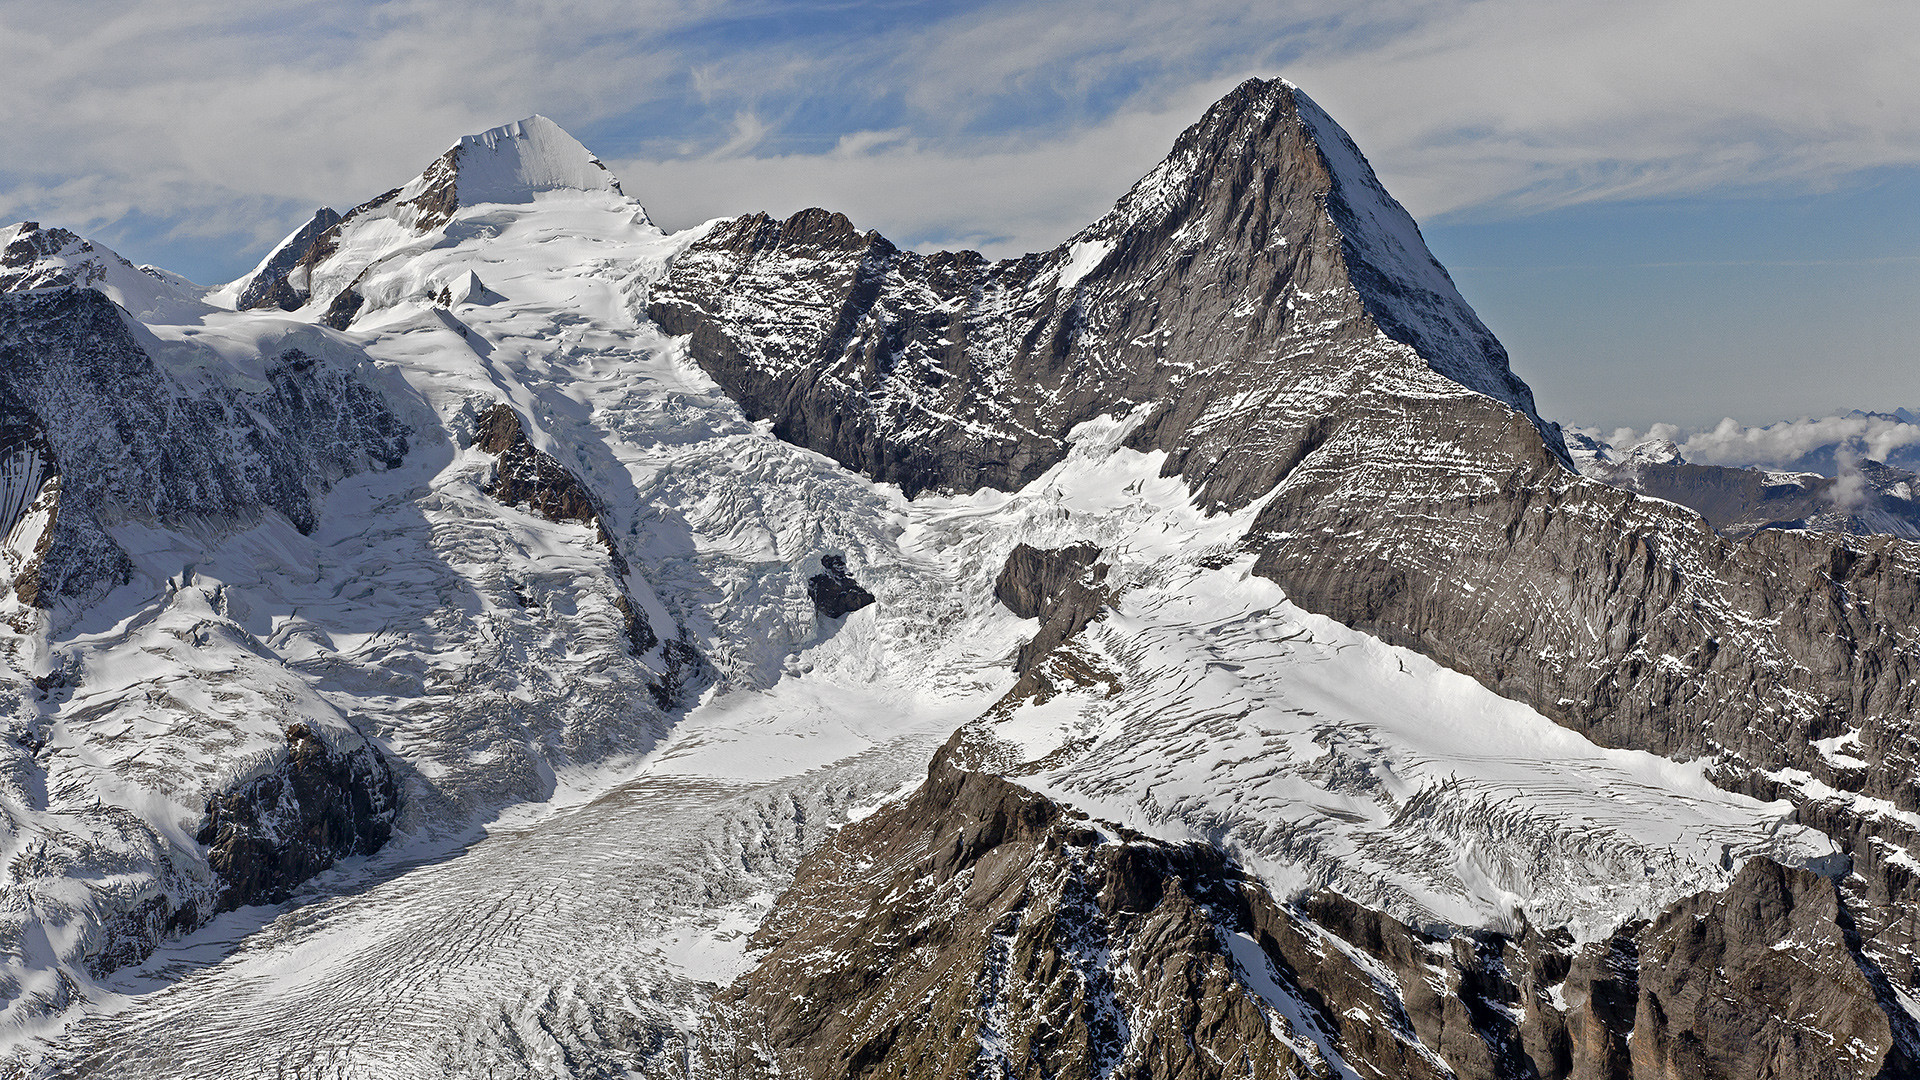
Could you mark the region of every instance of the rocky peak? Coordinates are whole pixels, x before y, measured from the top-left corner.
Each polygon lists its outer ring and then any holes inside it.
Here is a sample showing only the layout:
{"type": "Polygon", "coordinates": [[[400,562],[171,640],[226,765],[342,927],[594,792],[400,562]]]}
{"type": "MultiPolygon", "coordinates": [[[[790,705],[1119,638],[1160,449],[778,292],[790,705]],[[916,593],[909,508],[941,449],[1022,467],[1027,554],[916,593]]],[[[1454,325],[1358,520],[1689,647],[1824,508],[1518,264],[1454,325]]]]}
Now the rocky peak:
{"type": "Polygon", "coordinates": [[[59,287],[93,288],[143,320],[162,321],[182,308],[197,308],[204,290],[181,277],[154,268],[137,266],[108,248],[63,228],[44,228],[39,222],[25,221],[0,229],[0,293],[59,287]]]}
{"type": "Polygon", "coordinates": [[[1053,251],[994,263],[973,252],[909,253],[825,210],[806,211],[782,223],[759,214],[719,226],[688,249],[653,293],[649,314],[669,332],[689,334],[691,355],[756,418],[772,418],[776,433],[908,491],[1020,487],[1065,456],[1067,431],[1095,415],[1142,410],[1135,446],[1161,450],[1211,506],[1240,506],[1265,492],[1312,447],[1312,422],[1328,398],[1367,385],[1421,380],[1421,395],[1458,395],[1464,386],[1518,412],[1553,457],[1567,461],[1558,428],[1540,421],[1528,390],[1508,369],[1506,355],[1427,251],[1412,220],[1384,191],[1351,142],[1311,102],[1283,82],[1244,84],[1180,137],[1169,156],[1101,219],[1053,251]]]}
{"type": "Polygon", "coordinates": [[[1355,292],[1381,333],[1416,349],[1436,372],[1521,410],[1556,446],[1559,433],[1539,418],[1530,389],[1511,372],[1505,350],[1460,295],[1450,277],[1428,249],[1412,216],[1388,193],[1353,140],[1311,98],[1287,81],[1250,79],[1214,105],[1200,121],[1182,133],[1169,155],[1117,203],[1114,211],[1076,237],[1073,246],[1142,234],[1162,243],[1178,235],[1183,253],[1229,246],[1247,251],[1303,245],[1331,237],[1337,241],[1339,258],[1311,268],[1317,285],[1355,292]]]}

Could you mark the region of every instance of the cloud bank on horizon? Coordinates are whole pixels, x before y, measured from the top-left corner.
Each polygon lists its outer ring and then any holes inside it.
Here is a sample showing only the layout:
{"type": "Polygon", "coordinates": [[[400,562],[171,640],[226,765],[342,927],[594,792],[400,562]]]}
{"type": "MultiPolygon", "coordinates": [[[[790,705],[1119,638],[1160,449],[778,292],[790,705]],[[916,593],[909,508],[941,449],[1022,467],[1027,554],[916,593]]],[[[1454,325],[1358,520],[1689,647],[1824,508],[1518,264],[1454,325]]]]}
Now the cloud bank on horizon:
{"type": "Polygon", "coordinates": [[[1337,0],[989,3],[967,7],[921,2],[557,0],[539,4],[405,0],[357,5],[295,0],[241,12],[209,0],[154,5],[108,0],[78,22],[67,8],[0,0],[0,36],[10,43],[9,93],[0,99],[0,219],[44,218],[162,261],[171,247],[238,268],[319,204],[352,205],[407,177],[458,136],[541,111],[592,145],[662,221],[680,226],[718,215],[829,204],[912,245],[966,244],[1000,256],[1049,246],[1103,211],[1211,101],[1248,74],[1286,74],[1356,133],[1389,185],[1418,217],[1509,215],[1579,203],[1771,184],[1813,191],[1875,168],[1920,165],[1920,115],[1908,107],[1920,6],[1837,0],[1812,17],[1802,6],[1697,0],[1629,0],[1607,5],[1542,5],[1529,0],[1394,0],[1357,6],[1337,0]]]}
{"type": "Polygon", "coordinates": [[[1902,407],[1889,412],[1870,413],[1857,411],[1843,415],[1803,418],[1763,425],[1747,425],[1729,417],[1710,428],[1692,429],[1669,423],[1656,423],[1644,432],[1625,427],[1608,432],[1592,428],[1573,429],[1623,450],[1645,442],[1672,442],[1686,461],[1696,464],[1783,469],[1809,468],[1815,471],[1837,459],[1844,466],[1849,459],[1865,458],[1910,466],[1920,459],[1920,415],[1902,407]]]}

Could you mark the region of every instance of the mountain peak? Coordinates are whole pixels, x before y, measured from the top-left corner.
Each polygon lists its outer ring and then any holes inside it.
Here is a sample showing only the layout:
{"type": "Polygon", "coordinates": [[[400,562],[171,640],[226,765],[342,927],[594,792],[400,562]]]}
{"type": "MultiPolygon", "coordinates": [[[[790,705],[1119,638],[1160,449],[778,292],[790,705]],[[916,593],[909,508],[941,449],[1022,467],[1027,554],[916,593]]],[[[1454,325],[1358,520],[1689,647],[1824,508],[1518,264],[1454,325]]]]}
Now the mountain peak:
{"type": "Polygon", "coordinates": [[[42,226],[39,222],[25,221],[0,228],[0,293],[59,287],[90,288],[102,293],[134,315],[147,320],[163,320],[184,309],[198,308],[205,290],[177,275],[151,267],[136,266],[110,249],[63,228],[42,226]]]}
{"type": "Polygon", "coordinates": [[[1214,250],[1224,244],[1255,248],[1304,242],[1330,224],[1349,283],[1381,334],[1414,348],[1436,373],[1523,411],[1558,456],[1565,452],[1557,429],[1540,418],[1530,389],[1511,371],[1505,350],[1458,291],[1450,276],[1428,249],[1413,217],[1389,194],[1351,137],[1306,93],[1282,78],[1241,82],[1179,136],[1168,156],[1117,202],[1113,211],[1082,233],[1081,238],[1113,239],[1125,233],[1184,234],[1214,250]]]}
{"type": "Polygon", "coordinates": [[[622,220],[646,224],[645,213],[627,199],[617,179],[595,155],[552,120],[537,114],[462,138],[406,184],[359,205],[343,216],[324,208],[275,248],[252,273],[220,290],[240,308],[275,307],[294,311],[317,301],[327,305],[323,322],[343,329],[358,309],[360,295],[353,287],[363,270],[451,222],[460,209],[483,205],[528,205],[545,194],[566,192],[615,196],[622,220]],[[397,237],[391,229],[395,223],[403,230],[397,237]]]}
{"type": "Polygon", "coordinates": [[[622,192],[618,181],[595,155],[552,120],[538,114],[462,138],[442,160],[448,160],[456,172],[459,205],[527,202],[536,193],[559,190],[622,192]]]}

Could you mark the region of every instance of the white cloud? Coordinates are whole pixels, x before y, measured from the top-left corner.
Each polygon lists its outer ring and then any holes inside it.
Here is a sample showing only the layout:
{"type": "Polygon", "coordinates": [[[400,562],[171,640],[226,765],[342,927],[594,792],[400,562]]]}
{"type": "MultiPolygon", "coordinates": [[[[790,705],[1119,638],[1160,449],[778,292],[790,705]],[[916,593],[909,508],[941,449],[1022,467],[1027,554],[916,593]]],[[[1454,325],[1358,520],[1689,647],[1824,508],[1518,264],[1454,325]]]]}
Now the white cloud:
{"type": "Polygon", "coordinates": [[[670,160],[629,159],[609,163],[629,191],[648,205],[650,213],[669,227],[683,227],[710,218],[764,209],[780,217],[815,205],[844,212],[858,225],[924,248],[971,247],[998,258],[1050,248],[1104,212],[1139,177],[1158,161],[1180,130],[1196,119],[1221,88],[1207,87],[1163,111],[1123,113],[1054,141],[993,138],[930,140],[912,137],[903,129],[848,133],[829,151],[815,154],[759,155],[721,152],[697,158],[670,160]]]}
{"type": "Polygon", "coordinates": [[[1710,429],[1691,431],[1672,424],[1656,423],[1643,435],[1630,428],[1619,428],[1604,439],[1620,449],[1648,440],[1672,441],[1678,445],[1685,460],[1696,464],[1788,468],[1807,455],[1825,447],[1837,447],[1836,460],[1843,472],[1862,457],[1882,461],[1908,456],[1911,448],[1920,447],[1920,426],[1888,415],[1856,413],[1749,426],[1727,417],[1710,429]]]}
{"type": "Polygon", "coordinates": [[[30,215],[94,230],[133,212],[265,243],[321,202],[354,201],[403,181],[456,136],[535,112],[611,134],[619,172],[665,221],[822,203],[904,238],[979,243],[999,253],[1054,243],[1105,210],[1216,94],[1248,74],[1288,74],[1352,131],[1390,187],[1415,213],[1508,214],[1580,202],[1778,182],[1815,190],[1876,166],[1920,164],[1920,114],[1908,107],[1920,49],[1920,5],[1834,0],[1815,9],[1773,0],[1634,0],[1580,5],[1518,0],[1338,0],[988,3],[950,14],[753,0],[543,0],[523,3],[402,0],[360,6],[293,0],[243,12],[211,0],[91,4],[84,20],[67,6],[0,0],[10,90],[0,102],[0,218],[30,215]]]}
{"type": "Polygon", "coordinates": [[[1727,0],[1634,0],[1605,4],[1542,4],[1526,0],[1483,0],[1472,4],[1426,6],[1418,26],[1368,49],[1303,58],[1289,71],[1353,131],[1417,214],[1473,208],[1534,209],[1592,200],[1666,195],[1772,181],[1817,188],[1869,167],[1920,164],[1920,115],[1905,106],[1920,53],[1920,7],[1865,0],[1838,0],[1818,6],[1727,0]]]}

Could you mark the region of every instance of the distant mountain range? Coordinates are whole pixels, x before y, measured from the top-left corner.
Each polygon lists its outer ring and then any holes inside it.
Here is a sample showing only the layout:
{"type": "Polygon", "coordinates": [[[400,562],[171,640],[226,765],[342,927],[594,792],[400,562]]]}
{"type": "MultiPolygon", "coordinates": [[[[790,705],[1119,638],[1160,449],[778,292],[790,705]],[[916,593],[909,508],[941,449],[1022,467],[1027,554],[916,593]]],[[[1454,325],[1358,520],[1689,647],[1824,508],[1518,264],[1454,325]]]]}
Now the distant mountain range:
{"type": "MultiPolygon", "coordinates": [[[[1577,431],[1566,437],[1577,466],[1586,476],[1695,509],[1723,534],[1742,537],[1761,529],[1803,529],[1920,539],[1920,475],[1909,468],[1866,457],[1862,439],[1824,445],[1797,455],[1788,468],[1736,467],[1690,462],[1679,443],[1667,438],[1650,438],[1622,448],[1577,431]]],[[[1878,420],[1907,425],[1904,409],[1890,414],[1851,413],[1846,420],[1878,420]]],[[[1920,459],[1920,445],[1897,447],[1887,456],[1900,463],[1920,459]]],[[[1711,454],[1724,448],[1695,438],[1685,444],[1711,454]]]]}

